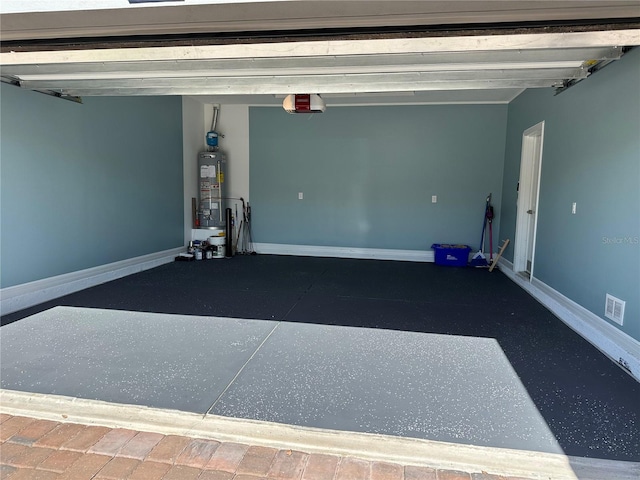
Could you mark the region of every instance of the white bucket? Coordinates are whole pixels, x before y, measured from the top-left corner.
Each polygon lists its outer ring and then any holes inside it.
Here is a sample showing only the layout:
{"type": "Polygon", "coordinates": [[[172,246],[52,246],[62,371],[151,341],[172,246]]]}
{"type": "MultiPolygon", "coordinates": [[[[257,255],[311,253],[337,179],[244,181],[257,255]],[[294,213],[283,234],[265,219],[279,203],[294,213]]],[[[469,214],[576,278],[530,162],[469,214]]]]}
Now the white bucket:
{"type": "Polygon", "coordinates": [[[221,238],[224,244],[225,238],[224,232],[223,231],[221,235],[217,235],[209,236],[206,241],[209,245],[218,245],[221,238]]]}
{"type": "Polygon", "coordinates": [[[225,248],[226,242],[226,237],[222,236],[212,236],[208,238],[208,242],[211,247],[213,251],[213,258],[225,258],[226,246],[225,248]]]}

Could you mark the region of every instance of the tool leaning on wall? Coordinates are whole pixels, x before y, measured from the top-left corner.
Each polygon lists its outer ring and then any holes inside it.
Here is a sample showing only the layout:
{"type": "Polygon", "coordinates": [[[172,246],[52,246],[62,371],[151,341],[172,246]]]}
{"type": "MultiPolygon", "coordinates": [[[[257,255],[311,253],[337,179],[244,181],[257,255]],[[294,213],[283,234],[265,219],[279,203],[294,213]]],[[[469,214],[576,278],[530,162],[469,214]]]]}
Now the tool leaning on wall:
{"type": "Polygon", "coordinates": [[[489,224],[490,234],[490,250],[492,253],[492,225],[491,221],[493,218],[493,208],[491,205],[491,199],[492,195],[490,192],[486,199],[483,220],[483,224],[480,244],[478,252],[473,256],[470,262],[470,265],[479,268],[488,267],[489,263],[484,254],[485,238],[486,228],[489,224]]]}
{"type": "Polygon", "coordinates": [[[236,254],[245,254],[256,255],[253,245],[251,226],[251,207],[241,196],[243,216],[239,227],[235,245],[236,254]]]}

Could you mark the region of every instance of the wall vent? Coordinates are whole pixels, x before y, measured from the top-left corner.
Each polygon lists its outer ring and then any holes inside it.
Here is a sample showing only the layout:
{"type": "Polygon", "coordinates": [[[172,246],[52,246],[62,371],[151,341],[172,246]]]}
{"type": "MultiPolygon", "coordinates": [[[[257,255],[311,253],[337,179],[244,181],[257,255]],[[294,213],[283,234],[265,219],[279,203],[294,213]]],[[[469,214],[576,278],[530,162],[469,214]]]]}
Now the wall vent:
{"type": "Polygon", "coordinates": [[[625,305],[625,301],[623,301],[609,294],[606,294],[605,317],[610,319],[620,325],[623,325],[623,321],[625,305]]]}

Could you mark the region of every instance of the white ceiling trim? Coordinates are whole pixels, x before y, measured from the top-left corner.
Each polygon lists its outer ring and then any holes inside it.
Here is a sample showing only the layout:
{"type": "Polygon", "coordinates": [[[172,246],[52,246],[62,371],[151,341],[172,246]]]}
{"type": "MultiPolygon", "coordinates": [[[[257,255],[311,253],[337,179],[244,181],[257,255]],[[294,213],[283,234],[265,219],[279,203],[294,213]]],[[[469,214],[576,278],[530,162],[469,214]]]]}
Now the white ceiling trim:
{"type": "Polygon", "coordinates": [[[401,92],[490,89],[507,89],[520,88],[524,84],[529,88],[537,88],[552,87],[555,80],[543,79],[528,79],[524,82],[518,79],[511,80],[499,79],[477,80],[443,80],[435,82],[430,80],[422,81],[416,78],[405,77],[393,80],[382,80],[377,82],[349,77],[320,80],[304,78],[293,82],[286,79],[258,79],[258,81],[242,81],[242,79],[234,79],[234,84],[230,85],[225,81],[214,79],[205,79],[199,82],[190,81],[181,83],[169,82],[150,82],[142,80],[138,82],[127,82],[120,84],[93,82],[89,84],[41,82],[25,82],[24,88],[39,90],[50,90],[73,96],[110,96],[165,95],[232,95],[283,94],[289,92],[318,92],[322,94],[351,92],[356,93],[392,93],[401,92]]]}
{"type": "MultiPolygon", "coordinates": [[[[390,105],[447,105],[458,104],[462,105],[475,104],[507,104],[522,93],[525,89],[502,89],[496,90],[476,89],[474,90],[459,90],[455,91],[437,90],[414,92],[373,93],[369,92],[359,93],[355,92],[347,93],[324,94],[323,98],[328,106],[332,107],[337,106],[390,105]]],[[[208,105],[214,104],[256,106],[268,106],[282,108],[282,104],[285,94],[271,94],[259,95],[191,95],[187,97],[193,100],[208,105]]]]}
{"type": "MultiPolygon", "coordinates": [[[[296,68],[305,69],[308,73],[321,69],[325,71],[346,68],[352,71],[359,69],[374,69],[389,71],[402,71],[413,66],[422,68],[422,71],[506,68],[524,68],[535,63],[545,68],[578,67],[583,64],[585,58],[602,60],[609,59],[617,59],[622,49],[614,47],[582,48],[543,50],[510,50],[486,52],[410,53],[384,54],[376,55],[375,67],[371,65],[371,58],[367,55],[352,55],[334,56],[222,59],[178,60],[155,60],[139,62],[130,61],[122,62],[82,62],[82,73],[88,78],[95,74],[104,78],[121,75],[126,78],[131,72],[144,71],[147,75],[170,76],[181,71],[194,72],[240,70],[247,72],[270,70],[277,69],[282,72],[290,72],[296,68]]],[[[3,65],[3,71],[9,75],[18,73],[24,78],[34,79],[44,75],[52,79],[56,74],[65,75],[72,73],[80,76],[78,63],[47,64],[44,69],[41,64],[3,65]]]]}
{"type": "Polygon", "coordinates": [[[365,40],[332,40],[320,41],[197,46],[130,48],[23,52],[0,52],[0,65],[15,65],[100,62],[170,61],[242,58],[265,58],[323,56],[398,54],[417,53],[489,52],[504,50],[533,50],[623,46],[640,44],[640,30],[631,30],[539,34],[439,37],[365,40]]]}
{"type": "MultiPolygon", "coordinates": [[[[236,77],[263,77],[276,76],[281,78],[294,76],[323,75],[336,75],[413,73],[432,73],[435,79],[438,75],[447,74],[449,79],[453,75],[469,75],[477,71],[480,78],[486,72],[497,71],[500,76],[507,74],[515,76],[515,72],[542,69],[546,72],[554,72],[558,73],[567,72],[569,76],[561,78],[578,78],[583,76],[582,62],[576,61],[567,61],[563,62],[538,62],[501,64],[497,63],[479,64],[422,65],[418,64],[399,65],[385,68],[376,65],[321,67],[296,67],[272,68],[236,69],[232,68],[220,70],[215,73],[215,78],[236,77]]],[[[174,71],[168,70],[152,71],[129,70],[106,72],[102,73],[97,71],[86,72],[54,73],[24,73],[19,69],[8,68],[3,70],[4,74],[17,74],[22,81],[103,80],[151,79],[158,78],[172,79],[176,80],[209,77],[213,76],[211,69],[195,70],[182,69],[174,71]]]]}

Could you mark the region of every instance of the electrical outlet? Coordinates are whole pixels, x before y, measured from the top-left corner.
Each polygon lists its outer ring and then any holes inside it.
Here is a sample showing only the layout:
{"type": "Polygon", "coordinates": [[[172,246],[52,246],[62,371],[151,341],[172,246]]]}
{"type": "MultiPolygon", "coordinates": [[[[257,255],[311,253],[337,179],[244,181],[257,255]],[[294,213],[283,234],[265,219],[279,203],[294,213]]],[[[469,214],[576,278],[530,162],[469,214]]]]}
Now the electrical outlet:
{"type": "Polygon", "coordinates": [[[303,199],[303,192],[299,192],[298,195],[298,199],[301,200],[303,199]]]}
{"type": "Polygon", "coordinates": [[[576,213],[577,207],[577,203],[575,202],[572,203],[571,213],[575,215],[576,213]]]}
{"type": "Polygon", "coordinates": [[[431,199],[432,203],[437,203],[437,195],[432,195],[432,198],[431,199]]]}

